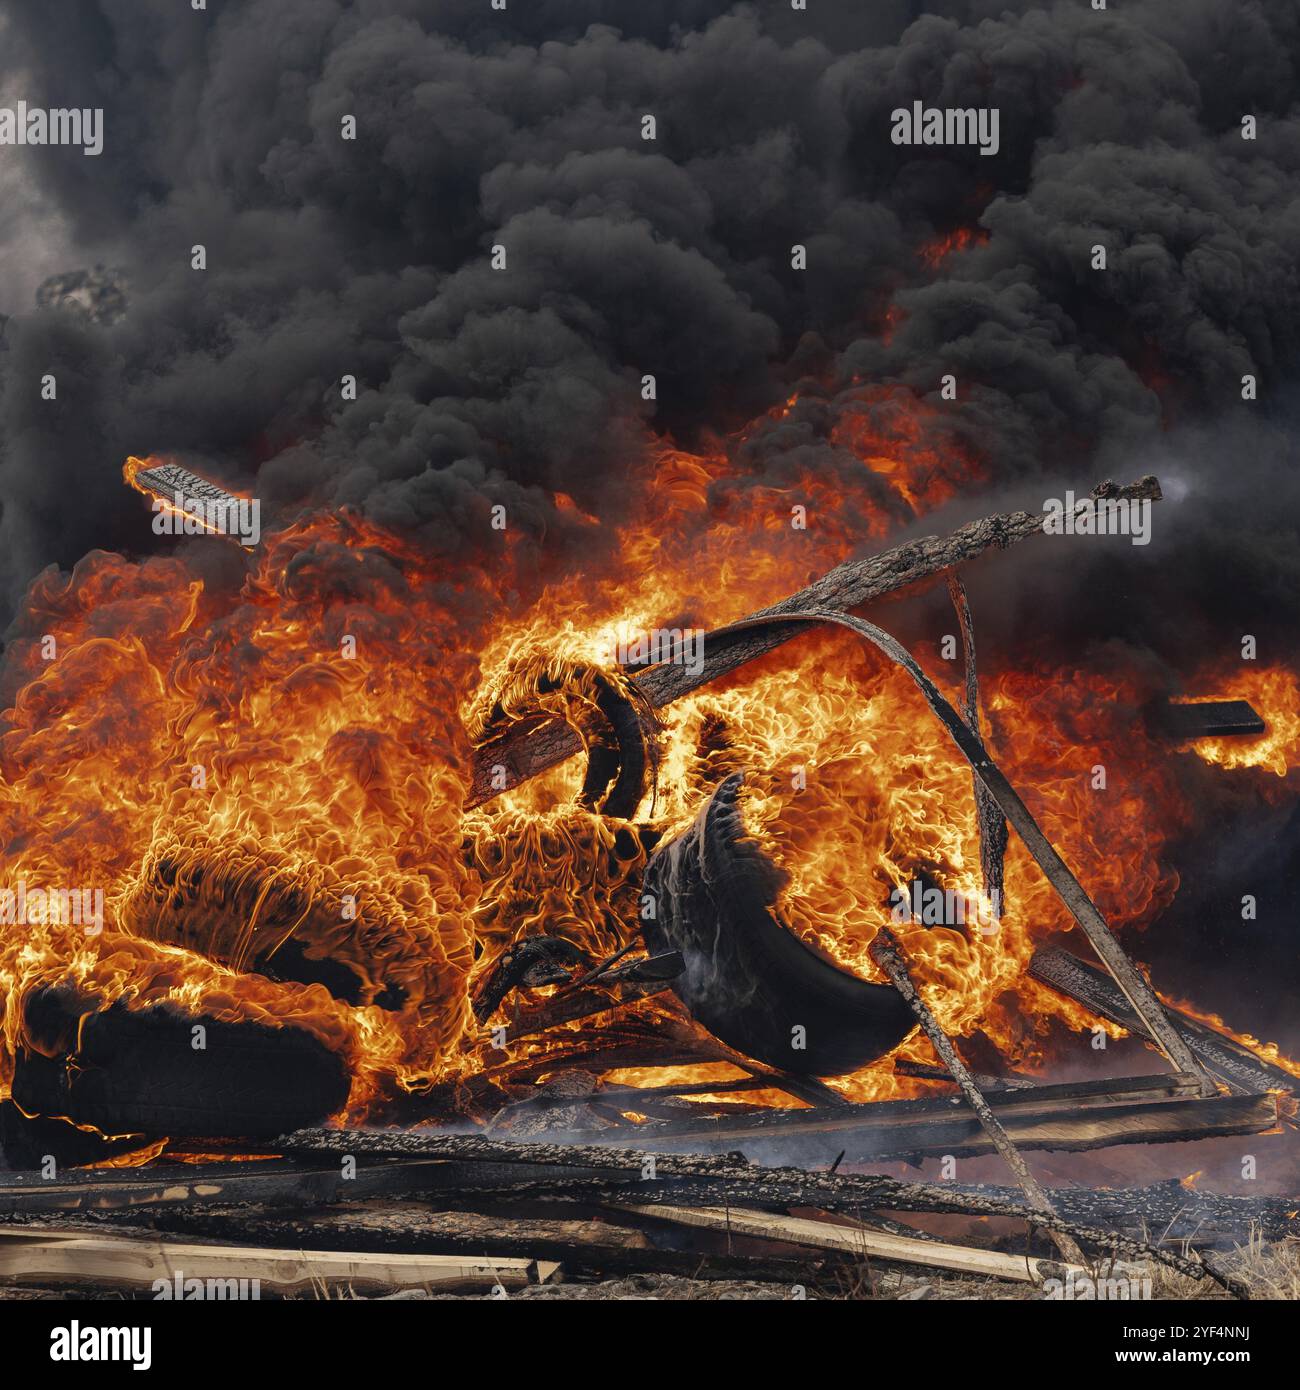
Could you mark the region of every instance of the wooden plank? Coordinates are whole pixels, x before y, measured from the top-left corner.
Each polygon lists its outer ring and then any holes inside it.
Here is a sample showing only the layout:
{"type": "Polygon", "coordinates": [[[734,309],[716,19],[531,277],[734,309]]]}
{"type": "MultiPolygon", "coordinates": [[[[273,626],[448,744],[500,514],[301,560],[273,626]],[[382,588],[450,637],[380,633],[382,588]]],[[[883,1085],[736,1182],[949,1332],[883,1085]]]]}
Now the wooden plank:
{"type": "Polygon", "coordinates": [[[848,1254],[861,1259],[875,1259],[1011,1281],[1037,1284],[1049,1277],[1064,1278],[1068,1270],[1078,1277],[1087,1273],[1083,1264],[1067,1264],[1031,1256],[1019,1256],[873,1230],[867,1228],[731,1208],[690,1208],[658,1205],[612,1204],[618,1210],[692,1227],[848,1254]]]}
{"type": "MultiPolygon", "coordinates": [[[[999,1113],[1007,1133],[1020,1148],[1084,1151],[1118,1144],[1176,1142],[1217,1136],[1258,1133],[1274,1128],[1279,1123],[1276,1096],[1265,1095],[1179,1099],[1158,1104],[1126,1104],[999,1113]]],[[[771,1141],[814,1133],[835,1134],[851,1161],[940,1155],[971,1156],[995,1151],[976,1116],[968,1111],[909,1122],[877,1124],[859,1119],[856,1125],[830,1115],[814,1129],[778,1128],[769,1125],[766,1117],[702,1119],[683,1132],[671,1125],[638,1130],[637,1148],[652,1149],[771,1141]]]]}
{"type": "MultiPolygon", "coordinates": [[[[700,1279],[761,1279],[787,1283],[806,1282],[820,1267],[806,1259],[721,1253],[698,1249],[659,1248],[642,1229],[605,1220],[575,1218],[573,1204],[555,1205],[553,1215],[531,1211],[527,1215],[485,1214],[473,1211],[432,1211],[423,1205],[383,1202],[351,1205],[298,1215],[259,1208],[158,1209],[146,1214],[151,1233],[179,1234],[222,1241],[310,1250],[393,1251],[403,1254],[452,1253],[479,1257],[519,1256],[557,1261],[569,1272],[669,1273],[700,1279]]],[[[103,1216],[66,1234],[103,1233],[103,1216]]],[[[122,1229],[121,1220],[112,1220],[114,1233],[122,1229]]],[[[135,1212],[125,1219],[140,1221],[135,1212]]]]}
{"type": "MultiPolygon", "coordinates": [[[[1032,1115],[1082,1111],[1109,1105],[1150,1103],[1199,1095],[1199,1079],[1174,1073],[1147,1076],[1010,1088],[987,1095],[988,1104],[997,1114],[1032,1115]]],[[[964,1112],[964,1103],[960,1096],[947,1095],[916,1100],[860,1103],[829,1110],[820,1106],[799,1110],[767,1110],[749,1123],[754,1137],[802,1134],[824,1134],[941,1122],[964,1112]]],[[[712,1121],[687,1115],[672,1124],[670,1133],[686,1137],[696,1129],[706,1130],[712,1121]]],[[[645,1128],[637,1138],[661,1136],[669,1131],[657,1125],[645,1128]]]]}
{"type": "MultiPolygon", "coordinates": [[[[539,1145],[482,1136],[388,1130],[335,1130],[313,1129],[282,1136],[274,1142],[278,1152],[301,1154],[349,1153],[379,1157],[427,1158],[498,1157],[503,1161],[535,1161],[527,1156],[545,1151],[554,1161],[569,1162],[576,1151],[572,1143],[539,1145]]],[[[918,1100],[853,1104],[838,1098],[834,1106],[818,1105],[803,1109],[765,1110],[740,1122],[732,1137],[772,1140],[799,1135],[836,1134],[872,1128],[950,1120],[964,1111],[961,1098],[948,1095],[918,1100]]],[[[1017,1087],[987,1097],[995,1111],[1014,1110],[1021,1114],[1056,1113],[1065,1107],[1077,1110],[1127,1103],[1136,1104],[1198,1094],[1198,1078],[1163,1072],[1156,1075],[1017,1087]]],[[[679,1120],[638,1128],[627,1142],[653,1141],[660,1149],[664,1138],[688,1139],[698,1132],[708,1135],[714,1122],[706,1116],[684,1113],[679,1120]]],[[[664,1093],[657,1088],[615,1088],[607,1095],[621,1107],[636,1111],[640,1098],[664,1093]]],[[[780,1089],[789,1079],[760,1073],[759,1079],[780,1089]]],[[[703,1090],[726,1090],[729,1083],[698,1083],[703,1090]]],[[[607,1093],[597,1092],[587,1099],[604,1100],[607,1093]]],[[[602,1131],[602,1142],[619,1142],[602,1131]]],[[[562,1097],[558,1103],[570,1103],[572,1098],[562,1097]]],[[[566,1131],[562,1138],[572,1140],[574,1136],[566,1131]]]]}
{"type": "Polygon", "coordinates": [[[1247,701],[1241,700],[1224,701],[1169,702],[1158,712],[1155,723],[1167,737],[1179,741],[1189,741],[1210,737],[1258,736],[1266,731],[1265,722],[1247,701]]]}
{"type": "MultiPolygon", "coordinates": [[[[634,1138],[620,1148],[621,1135],[605,1135],[604,1147],[554,1143],[519,1144],[473,1135],[423,1135],[392,1131],[302,1131],[275,1141],[281,1152],[311,1154],[333,1153],[418,1159],[436,1156],[505,1164],[543,1162],[576,1167],[609,1167],[608,1156],[626,1151],[630,1168],[637,1152],[693,1152],[725,1144],[762,1145],[765,1151],[778,1153],[781,1140],[792,1141],[801,1147],[809,1136],[830,1135],[856,1160],[930,1153],[977,1154],[992,1149],[976,1118],[956,1096],[935,1100],[812,1110],[776,1111],[638,1126],[634,1138]]],[[[1175,1075],[1002,1092],[986,1099],[1020,1147],[1081,1150],[1121,1143],[1174,1141],[1224,1134],[1257,1133],[1277,1125],[1277,1103],[1272,1095],[1195,1097],[1196,1079],[1175,1075]],[[1051,1092],[1077,1092],[1057,1103],[1051,1092]]]]}
{"type": "MultiPolygon", "coordinates": [[[[1273,1088],[1300,1091],[1300,1079],[1255,1055],[1246,1047],[1168,1005],[1164,1005],[1173,1025],[1207,1069],[1241,1094],[1273,1088]]],[[[1055,947],[1036,950],[1028,968],[1031,976],[1122,1027],[1149,1039],[1151,1035],[1108,975],[1072,953],[1055,947]]]]}
{"type": "MultiPolygon", "coordinates": [[[[1300,1195],[1248,1197],[1209,1192],[1184,1186],[1180,1181],[1172,1180],[1140,1188],[1093,1188],[1076,1187],[1047,1189],[1054,1208],[1066,1219],[1098,1228],[1144,1229],[1157,1241],[1225,1244],[1231,1247],[1247,1244],[1253,1231],[1268,1240],[1300,1237],[1300,1195]]],[[[1015,1202],[1018,1194],[1008,1187],[952,1185],[956,1193],[1015,1202]]]]}
{"type": "Polygon", "coordinates": [[[554,1278],[560,1267],[553,1262],[526,1258],[477,1258],[454,1256],[252,1248],[106,1236],[53,1236],[0,1227],[0,1282],[19,1284],[63,1284],[152,1291],[157,1295],[183,1296],[189,1280],[207,1281],[258,1280],[261,1292],[289,1296],[311,1293],[322,1288],[348,1288],[361,1292],[384,1292],[406,1287],[430,1287],[442,1292],[520,1288],[554,1278]]]}
{"type": "MultiPolygon", "coordinates": [[[[305,1165],[293,1162],[228,1163],[212,1165],[181,1165],[135,1170],[74,1170],[48,1182],[31,1172],[0,1173],[0,1217],[24,1216],[37,1213],[144,1209],[246,1203],[309,1206],[380,1196],[407,1196],[515,1180],[518,1176],[518,1164],[446,1161],[416,1157],[414,1161],[368,1165],[359,1162],[355,1177],[344,1179],[341,1162],[321,1160],[305,1165]]],[[[570,1175],[567,1167],[539,1165],[532,1171],[535,1178],[570,1175]]],[[[345,1145],[338,1154],[350,1152],[345,1145]]]]}

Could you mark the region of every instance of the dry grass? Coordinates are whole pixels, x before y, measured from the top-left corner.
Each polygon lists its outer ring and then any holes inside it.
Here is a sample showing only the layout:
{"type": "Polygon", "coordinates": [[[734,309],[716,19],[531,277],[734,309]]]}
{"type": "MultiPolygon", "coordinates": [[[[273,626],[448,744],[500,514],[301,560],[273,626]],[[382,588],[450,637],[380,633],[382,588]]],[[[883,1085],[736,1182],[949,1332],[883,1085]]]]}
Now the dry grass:
{"type": "Polygon", "coordinates": [[[1300,1301],[1300,1240],[1286,1239],[1269,1245],[1256,1238],[1224,1262],[1229,1271],[1242,1282],[1253,1300],[1300,1301]]]}

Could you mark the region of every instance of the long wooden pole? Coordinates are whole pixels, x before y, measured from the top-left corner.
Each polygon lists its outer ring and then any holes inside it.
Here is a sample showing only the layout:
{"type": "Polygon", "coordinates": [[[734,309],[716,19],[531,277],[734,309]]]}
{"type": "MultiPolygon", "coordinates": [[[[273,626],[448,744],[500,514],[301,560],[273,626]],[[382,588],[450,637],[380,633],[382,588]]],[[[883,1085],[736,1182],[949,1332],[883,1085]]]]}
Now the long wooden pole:
{"type": "MultiPolygon", "coordinates": [[[[991,1109],[956,1050],[920,996],[907,968],[899,942],[887,926],[882,925],[870,948],[872,957],[885,972],[914,1013],[939,1057],[947,1067],[995,1148],[1011,1170],[1031,1206],[1045,1215],[1057,1215],[1042,1187],[1029,1169],[1023,1157],[991,1109]]],[[[1087,1264],[1082,1251],[1069,1233],[1049,1229],[1049,1235],[1067,1261],[1080,1265],[1087,1264]]]]}

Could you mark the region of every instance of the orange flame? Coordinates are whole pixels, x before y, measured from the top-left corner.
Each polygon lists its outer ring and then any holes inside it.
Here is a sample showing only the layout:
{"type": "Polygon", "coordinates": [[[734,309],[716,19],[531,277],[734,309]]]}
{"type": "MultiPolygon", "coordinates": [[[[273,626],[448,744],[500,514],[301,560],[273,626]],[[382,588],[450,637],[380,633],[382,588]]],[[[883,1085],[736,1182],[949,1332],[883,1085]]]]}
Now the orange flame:
{"type": "MultiPolygon", "coordinates": [[[[46,572],[32,586],[6,665],[11,701],[0,735],[0,830],[5,885],[102,887],[107,904],[102,935],[61,919],[0,928],[0,998],[6,998],[0,1086],[26,1037],[18,1000],[41,983],[74,983],[88,1011],[107,999],[306,1028],[346,1058],[354,1076],[350,1119],[395,1087],[413,1091],[501,1060],[469,1012],[470,988],[512,938],[537,930],[568,936],[603,954],[637,935],[636,890],[646,851],[627,826],[572,807],[575,767],[564,766],[469,813],[461,808],[473,754],[466,731],[482,692],[525,661],[608,663],[612,633],[730,622],[783,597],[842,560],[849,548],[947,500],[980,476],[973,462],[931,444],[937,421],[910,392],[862,386],[830,436],[862,469],[834,483],[804,473],[758,487],[727,454],[658,449],[652,471],[635,481],[637,508],[602,570],[551,577],[534,602],[517,598],[534,581],[526,551],[508,539],[492,574],[454,572],[398,537],[352,515],[316,516],[264,536],[237,595],[210,586],[179,559],[90,554],[68,576],[46,572]],[[275,958],[289,940],[355,979],[352,998],[276,975],[275,958]]],[[[983,894],[970,775],[906,677],[840,635],[815,634],[666,709],[659,783],[637,814],[663,834],[685,826],[723,775],[744,769],[748,823],[791,877],[781,905],[792,929],[862,975],[877,977],[867,951],[892,899],[921,870],[977,910],[983,894]]],[[[985,686],[995,752],[1055,843],[1115,925],[1147,923],[1172,900],[1178,882],[1161,853],[1191,818],[1164,745],[1121,737],[1143,699],[1135,679],[1080,670],[1004,672],[985,686]],[[1089,770],[1103,759],[1112,769],[1108,791],[1094,790],[1089,770]]],[[[1051,1019],[1075,1028],[1096,1020],[1023,974],[1034,945],[1071,923],[1016,840],[1007,854],[1007,909],[998,923],[898,927],[933,1011],[954,1036],[983,1031],[1015,1065],[1038,1063],[1051,1019]]],[[[1207,762],[1285,773],[1297,755],[1296,678],[1278,667],[1206,688],[1250,699],[1271,721],[1257,748],[1214,740],[1195,746],[1207,762]]],[[[926,1086],[884,1065],[835,1083],[855,1098],[915,1093],[926,1086]]],[[[561,498],[565,521],[600,545],[601,525],[561,498]]],[[[960,669],[924,650],[920,658],[954,689],[960,669]]],[[[897,1055],[925,1059],[926,1047],[913,1038],[897,1055]]],[[[784,429],[799,409],[794,397],[777,409],[784,429]]],[[[511,1058],[546,1046],[513,1044],[511,1058]]]]}

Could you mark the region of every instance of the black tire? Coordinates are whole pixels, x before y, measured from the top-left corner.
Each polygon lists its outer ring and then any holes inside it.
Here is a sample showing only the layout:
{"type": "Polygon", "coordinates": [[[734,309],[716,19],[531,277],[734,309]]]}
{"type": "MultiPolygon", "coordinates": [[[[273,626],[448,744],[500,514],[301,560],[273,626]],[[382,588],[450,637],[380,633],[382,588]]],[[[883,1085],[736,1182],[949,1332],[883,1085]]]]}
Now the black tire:
{"type": "MultiPolygon", "coordinates": [[[[517,678],[511,672],[503,683],[508,686],[519,681],[532,682],[531,693],[534,699],[567,691],[568,705],[561,717],[574,731],[583,734],[587,750],[587,764],[577,804],[609,818],[627,819],[632,816],[657,772],[656,721],[652,708],[629,678],[580,663],[558,662],[554,670],[535,671],[527,665],[517,678]],[[578,695],[577,686],[586,681],[593,691],[597,717],[578,695]]],[[[479,748],[504,735],[512,725],[553,718],[554,711],[542,706],[518,708],[508,716],[500,695],[471,734],[479,748]]]]}
{"type": "MultiPolygon", "coordinates": [[[[109,1134],[141,1133],[155,1137],[266,1138],[322,1121],[345,1105],[351,1082],[343,1060],[303,1029],[184,1016],[162,1005],[133,1011],[118,1003],[88,1016],[63,1050],[49,1056],[23,1048],[17,1054],[12,1099],[29,1115],[63,1117],[109,1134]],[[206,1035],[203,1049],[193,1047],[193,1028],[201,1023],[206,1035]]],[[[26,1010],[39,1017],[47,1030],[52,1008],[66,1015],[86,1007],[46,989],[26,1002],[26,1010]]]]}
{"type": "Polygon", "coordinates": [[[14,1170],[41,1170],[47,1159],[53,1158],[59,1170],[104,1162],[147,1146],[148,1142],[143,1136],[129,1136],[110,1140],[96,1132],[80,1129],[67,1120],[24,1115],[12,1100],[0,1101],[0,1154],[8,1167],[14,1170]]]}
{"type": "Polygon", "coordinates": [[[694,1018],[719,1039],[749,1057],[788,1072],[829,1077],[850,1072],[894,1049],[913,1029],[916,1019],[893,987],[869,983],[845,971],[793,934],[772,911],[783,878],[755,841],[747,836],[736,799],[743,779],[736,773],[719,786],[692,826],[683,835],[658,850],[647,867],[642,890],[656,901],[656,920],[644,924],[643,935],[652,954],[679,950],[687,967],[672,988],[694,1018]],[[804,1048],[791,1045],[796,1025],[804,1029],[804,1048]]]}

